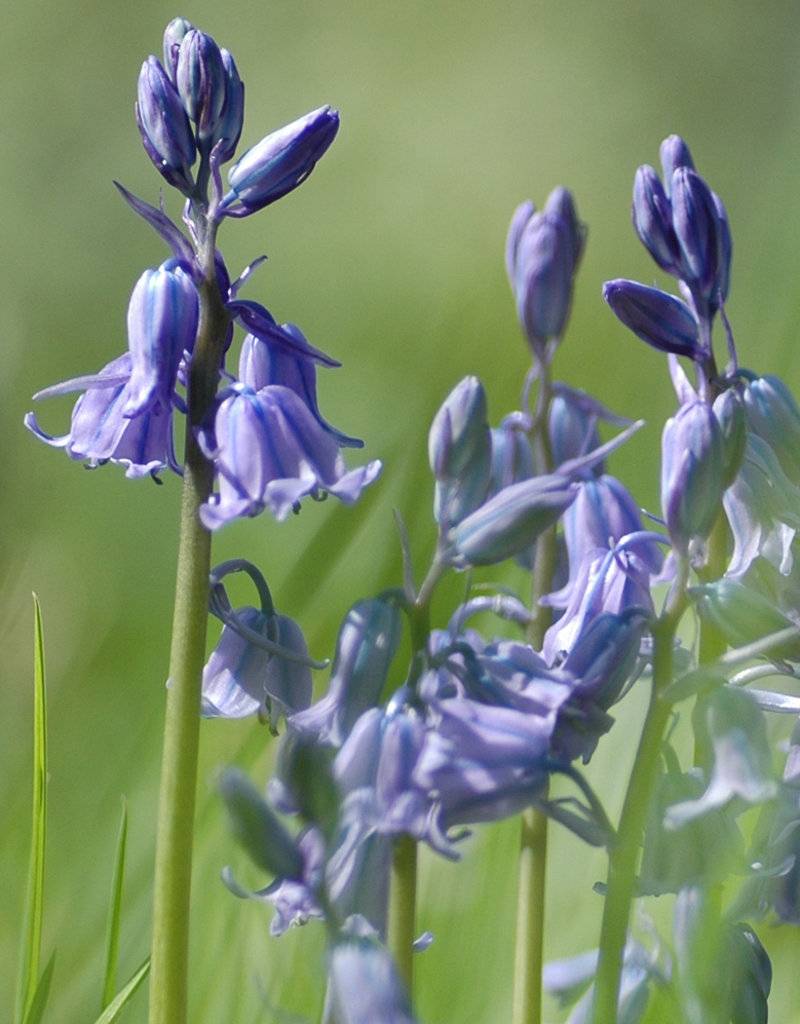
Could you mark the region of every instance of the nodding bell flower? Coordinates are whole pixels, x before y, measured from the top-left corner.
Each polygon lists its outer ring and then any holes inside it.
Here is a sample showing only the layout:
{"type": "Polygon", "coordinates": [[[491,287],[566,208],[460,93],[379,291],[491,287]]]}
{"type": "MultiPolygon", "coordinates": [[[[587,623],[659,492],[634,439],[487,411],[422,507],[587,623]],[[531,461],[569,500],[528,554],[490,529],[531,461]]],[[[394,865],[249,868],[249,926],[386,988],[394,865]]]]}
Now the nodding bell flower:
{"type": "Polygon", "coordinates": [[[429,434],[429,461],[436,480],[434,514],[437,521],[445,528],[457,523],[482,503],[488,490],[492,465],[492,438],[488,422],[486,395],[482,384],[476,377],[471,376],[463,379],[448,396],[435,416],[429,434]]]}
{"type": "Polygon", "coordinates": [[[710,534],[720,507],[725,481],[723,438],[719,423],[711,407],[704,402],[696,401],[682,406],[675,415],[666,422],[662,437],[661,500],[663,514],[670,536],[677,550],[686,555],[693,540],[705,540],[710,534]]]}
{"type": "Polygon", "coordinates": [[[231,216],[246,216],[259,210],[279,199],[298,186],[309,176],[315,165],[333,141],[339,128],[339,114],[329,106],[323,106],[267,136],[244,154],[229,170],[228,177],[231,190],[223,199],[219,208],[221,214],[231,216]]]}
{"type": "Polygon", "coordinates": [[[269,720],[271,727],[275,730],[281,717],[290,715],[308,707],[312,691],[312,683],[307,646],[300,627],[288,616],[268,613],[247,605],[232,612],[236,622],[247,629],[251,635],[243,634],[230,624],[224,625],[220,638],[203,671],[201,714],[205,717],[241,718],[257,714],[269,720]],[[259,636],[284,650],[284,654],[272,652],[255,643],[254,639],[259,636]]]}
{"type": "Polygon", "coordinates": [[[743,462],[747,437],[747,419],[742,398],[738,390],[732,388],[725,391],[716,398],[712,408],[721,430],[723,457],[723,486],[727,489],[735,480],[743,462]]]}
{"type": "Polygon", "coordinates": [[[291,728],[315,735],[320,742],[341,746],[358,718],[367,710],[377,705],[402,634],[401,616],[395,602],[377,598],[357,602],[348,612],[340,628],[328,692],[318,703],[290,718],[291,728]]]}
{"type": "Polygon", "coordinates": [[[416,1018],[413,1013],[408,995],[390,953],[374,938],[344,936],[333,944],[329,957],[329,975],[330,979],[329,1002],[333,1019],[344,1024],[415,1024],[416,1018]]]}
{"type": "Polygon", "coordinates": [[[145,150],[156,168],[169,183],[187,195],[192,193],[194,186],[191,169],[196,159],[196,148],[188,118],[177,90],[160,63],[154,56],[150,56],[142,66],[138,82],[138,99],[135,108],[137,123],[145,150]]]}
{"type": "Polygon", "coordinates": [[[284,386],[268,386],[258,391],[237,382],[219,395],[214,420],[199,432],[200,443],[208,457],[214,459],[219,489],[200,510],[201,521],[211,531],[238,517],[253,517],[268,507],[278,520],[283,520],[304,496],[322,497],[323,492],[331,493],[347,504],[355,503],[364,487],[376,480],[382,467],[378,460],[348,472],[333,436],[322,428],[310,410],[294,391],[284,386]]]}
{"type": "MultiPolygon", "coordinates": [[[[345,434],[332,427],[322,416],[318,405],[316,389],[316,373],[314,361],[299,354],[301,348],[295,351],[264,341],[252,334],[247,334],[242,345],[239,363],[239,381],[256,391],[268,386],[279,385],[290,388],[301,398],[322,428],[332,436],[340,447],[363,448],[363,441],[345,434]]],[[[288,323],[279,326],[284,335],[297,341],[299,346],[311,347],[298,327],[288,323]]]]}
{"type": "Polygon", "coordinates": [[[129,348],[132,368],[128,400],[124,412],[128,416],[136,416],[156,405],[164,410],[171,407],[179,364],[185,353],[190,353],[194,346],[199,314],[199,303],[197,291],[190,275],[178,260],[169,260],[157,268],[145,270],[135,286],[129,304],[127,319],[129,348]]]}
{"type": "Polygon", "coordinates": [[[749,381],[742,393],[748,428],[771,447],[787,476],[796,484],[800,484],[800,408],[790,390],[780,378],[772,375],[765,375],[749,381]]]}
{"type": "Polygon", "coordinates": [[[658,289],[648,287],[631,280],[619,279],[604,283],[602,296],[619,320],[641,339],[658,350],[695,359],[702,358],[704,354],[699,342],[698,324],[695,315],[686,303],[658,289]]]}
{"type": "Polygon", "coordinates": [[[74,406],[69,434],[53,437],[42,430],[33,412],[26,414],[25,425],[41,440],[55,447],[63,448],[71,459],[84,461],[93,468],[108,462],[124,465],[128,478],[151,476],[168,467],[180,474],[173,446],[171,407],[156,405],[132,418],[125,413],[134,392],[131,388],[131,355],[127,352],[108,364],[97,374],[66,381],[38,393],[34,399],[54,397],[77,391],[83,392],[74,406]]]}
{"type": "Polygon", "coordinates": [[[537,213],[531,201],[521,204],[513,215],[506,242],[506,264],[517,307],[518,316],[535,356],[539,359],[546,358],[547,343],[561,336],[567,320],[571,303],[574,276],[583,250],[584,230],[578,219],[570,192],[560,187],[552,193],[542,211],[537,213]]]}
{"type": "Polygon", "coordinates": [[[219,47],[212,37],[192,27],[182,38],[179,45],[177,63],[175,69],[175,84],[187,115],[197,128],[196,134],[198,145],[207,150],[219,124],[226,97],[226,73],[219,47]]]}

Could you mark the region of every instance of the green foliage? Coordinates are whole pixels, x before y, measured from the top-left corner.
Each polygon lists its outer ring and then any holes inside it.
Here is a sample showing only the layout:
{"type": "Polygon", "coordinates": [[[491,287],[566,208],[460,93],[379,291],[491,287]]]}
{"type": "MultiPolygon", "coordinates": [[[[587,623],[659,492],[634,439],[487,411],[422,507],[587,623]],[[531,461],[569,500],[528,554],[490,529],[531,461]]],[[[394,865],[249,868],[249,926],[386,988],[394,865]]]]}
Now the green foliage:
{"type": "Polygon", "coordinates": [[[116,990],[116,982],[119,953],[119,943],[121,922],[122,900],[128,827],[127,802],[123,799],[112,882],[106,941],[106,960],[101,1009],[105,1009],[113,1000],[116,990]]]}

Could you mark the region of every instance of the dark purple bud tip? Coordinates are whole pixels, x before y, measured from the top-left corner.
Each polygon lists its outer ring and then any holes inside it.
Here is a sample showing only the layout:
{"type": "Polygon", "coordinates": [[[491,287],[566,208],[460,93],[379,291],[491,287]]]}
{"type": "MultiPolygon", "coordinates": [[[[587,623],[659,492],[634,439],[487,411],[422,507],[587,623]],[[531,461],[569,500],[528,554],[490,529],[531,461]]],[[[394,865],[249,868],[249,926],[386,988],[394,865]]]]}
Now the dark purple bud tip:
{"type": "Polygon", "coordinates": [[[696,358],[701,354],[698,342],[698,325],[692,312],[684,302],[666,293],[630,280],[618,279],[603,284],[603,297],[617,317],[642,340],[660,351],[696,358]]]}
{"type": "Polygon", "coordinates": [[[190,192],[193,186],[190,170],[196,159],[194,138],[178,92],[158,60],[153,55],[143,63],[138,82],[138,98],[136,106],[137,122],[145,149],[155,166],[169,183],[185,192],[190,192]]]}
{"type": "Polygon", "coordinates": [[[687,144],[679,135],[674,134],[667,137],[660,145],[660,158],[664,175],[664,179],[667,195],[669,195],[674,171],[680,167],[686,167],[694,170],[694,162],[687,144]]]}
{"type": "Polygon", "coordinates": [[[638,236],[658,265],[669,273],[675,273],[678,268],[680,257],[679,245],[672,225],[672,208],[659,178],[654,169],[646,164],[638,168],[634,181],[632,209],[632,220],[638,236]]]}
{"type": "Polygon", "coordinates": [[[213,38],[195,28],[185,34],[180,44],[175,75],[176,86],[187,115],[197,126],[198,141],[202,143],[211,139],[217,129],[225,101],[226,73],[219,48],[213,38]]]}

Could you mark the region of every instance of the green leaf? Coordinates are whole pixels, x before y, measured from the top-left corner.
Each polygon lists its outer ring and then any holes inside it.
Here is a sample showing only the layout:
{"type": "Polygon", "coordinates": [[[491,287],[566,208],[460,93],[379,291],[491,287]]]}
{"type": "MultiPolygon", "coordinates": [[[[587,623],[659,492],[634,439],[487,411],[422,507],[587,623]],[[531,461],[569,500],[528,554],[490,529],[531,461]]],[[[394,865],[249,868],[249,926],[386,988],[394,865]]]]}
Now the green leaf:
{"type": "Polygon", "coordinates": [[[32,827],[27,896],[24,917],[17,995],[17,1008],[16,1019],[22,1024],[26,1022],[40,984],[39,973],[42,933],[46,834],[47,766],[46,695],[44,649],[41,610],[37,597],[34,593],[34,722],[32,827]]]}
{"type": "Polygon", "coordinates": [[[24,1024],[39,1024],[47,1004],[55,961],[55,951],[53,951],[40,977],[35,989],[33,997],[24,1019],[24,1024]]]}
{"type": "Polygon", "coordinates": [[[96,1020],[94,1024],[115,1024],[119,1019],[122,1011],[146,977],[150,968],[150,962],[149,957],[134,974],[128,982],[96,1020]]]}
{"type": "Polygon", "coordinates": [[[116,989],[116,979],[118,962],[122,896],[125,865],[127,834],[127,804],[123,797],[121,816],[117,842],[115,862],[111,891],[111,901],[109,910],[106,943],[106,963],[101,1005],[102,1010],[112,1002],[116,989]]]}
{"type": "Polygon", "coordinates": [[[298,879],[302,876],[303,862],[294,840],[247,776],[236,768],[225,769],[220,781],[220,791],[229,815],[230,824],[236,838],[256,865],[268,873],[280,878],[298,879]]]}

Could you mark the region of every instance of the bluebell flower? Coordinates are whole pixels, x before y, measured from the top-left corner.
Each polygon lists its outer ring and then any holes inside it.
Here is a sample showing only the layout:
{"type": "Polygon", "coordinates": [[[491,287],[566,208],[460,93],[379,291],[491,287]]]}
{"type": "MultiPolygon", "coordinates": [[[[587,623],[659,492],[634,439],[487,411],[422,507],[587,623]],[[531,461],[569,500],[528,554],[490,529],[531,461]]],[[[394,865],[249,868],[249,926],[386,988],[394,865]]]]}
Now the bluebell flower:
{"type": "Polygon", "coordinates": [[[796,484],[800,484],[800,408],[787,385],[775,375],[763,375],[748,381],[741,394],[746,414],[748,428],[770,446],[777,457],[785,474],[796,484]]]}
{"type": "Polygon", "coordinates": [[[320,742],[341,746],[360,715],[378,702],[402,634],[401,616],[395,602],[377,598],[357,602],[348,612],[340,628],[328,692],[323,698],[307,710],[291,717],[290,724],[293,728],[315,735],[320,742]]]}
{"type": "Polygon", "coordinates": [[[69,433],[61,436],[50,435],[41,429],[34,413],[27,413],[24,424],[41,440],[55,447],[63,448],[71,459],[85,461],[91,468],[110,462],[125,466],[127,477],[136,478],[155,474],[166,468],[181,473],[174,451],[171,408],[154,405],[147,411],[132,418],[125,413],[133,395],[131,387],[131,355],[126,352],[108,364],[97,374],[70,380],[53,386],[35,395],[34,400],[83,391],[73,409],[69,433]]]}
{"type": "Polygon", "coordinates": [[[329,955],[330,1005],[335,1020],[341,1024],[416,1024],[408,995],[389,952],[374,939],[363,937],[343,937],[334,943],[329,955]]]}
{"type": "Polygon", "coordinates": [[[178,59],[181,42],[188,32],[194,28],[191,22],[181,17],[176,17],[169,22],[165,29],[163,37],[163,66],[171,80],[175,84],[178,59]]]}
{"type": "Polygon", "coordinates": [[[189,121],[176,88],[157,59],[152,55],[143,63],[138,82],[138,98],[135,109],[137,123],[145,150],[156,168],[169,183],[187,195],[192,193],[194,185],[191,169],[196,159],[196,148],[189,121]]]}
{"type": "Polygon", "coordinates": [[[654,169],[647,164],[638,168],[634,180],[632,211],[633,224],[640,239],[660,267],[671,274],[678,274],[680,267],[680,248],[672,223],[672,207],[660,180],[654,169]]]}
{"type": "Polygon", "coordinates": [[[518,317],[536,358],[545,359],[547,343],[559,339],[566,323],[571,303],[574,277],[583,247],[584,230],[578,221],[571,197],[565,189],[558,189],[551,196],[543,211],[536,212],[532,202],[523,203],[513,214],[506,245],[506,264],[517,307],[518,317]]]}
{"type": "Polygon", "coordinates": [[[658,289],[648,287],[631,280],[619,279],[604,283],[603,297],[620,321],[645,342],[658,350],[697,359],[704,354],[699,342],[698,322],[693,312],[686,303],[658,289]]]}
{"type": "Polygon", "coordinates": [[[675,133],[662,140],[659,150],[659,154],[663,172],[666,195],[670,196],[674,172],[679,168],[696,169],[690,150],[684,139],[675,133]]]}
{"type": "Polygon", "coordinates": [[[230,216],[246,216],[259,210],[279,199],[298,186],[309,176],[315,165],[333,141],[339,128],[339,114],[329,106],[323,106],[267,136],[244,154],[228,171],[228,179],[232,190],[225,195],[219,207],[220,214],[230,216]]]}
{"type": "Polygon", "coordinates": [[[225,100],[225,71],[219,47],[212,37],[192,27],[184,36],[179,43],[177,64],[175,70],[175,84],[187,115],[196,126],[196,137],[200,148],[208,149],[209,143],[217,129],[225,100]]]}
{"type": "Polygon", "coordinates": [[[311,700],[312,680],[308,662],[308,650],[301,630],[293,620],[283,614],[268,615],[256,608],[247,606],[235,610],[235,618],[255,634],[260,635],[299,657],[295,662],[258,646],[230,625],[224,625],[220,638],[203,671],[201,714],[205,717],[241,718],[257,714],[268,719],[274,730],[281,718],[307,708],[311,700]]]}
{"type": "Polygon", "coordinates": [[[743,463],[747,436],[747,419],[742,397],[737,389],[729,388],[717,397],[712,406],[714,414],[719,424],[722,442],[723,462],[723,487],[728,488],[735,480],[743,463]]]}
{"type": "Polygon", "coordinates": [[[529,479],[535,475],[534,457],[528,435],[532,427],[530,415],[520,412],[513,412],[505,417],[497,428],[491,428],[491,472],[489,491],[493,494],[512,484],[529,479]]]}
{"type": "Polygon", "coordinates": [[[280,330],[286,338],[294,339],[300,347],[296,350],[274,343],[270,340],[265,341],[253,334],[248,334],[243,341],[239,362],[239,381],[256,391],[268,386],[278,385],[290,388],[301,398],[322,428],[332,436],[340,447],[363,448],[363,441],[347,435],[328,424],[319,410],[316,387],[316,372],[313,359],[297,354],[311,347],[298,327],[289,323],[280,325],[280,330]]]}
{"type": "Polygon", "coordinates": [[[459,522],[482,503],[488,491],[492,466],[492,438],[488,422],[486,396],[483,386],[476,377],[465,377],[450,393],[438,411],[430,428],[428,448],[430,465],[436,479],[434,514],[437,521],[445,529],[459,522]]]}
{"type": "Polygon", "coordinates": [[[662,437],[661,496],[663,515],[675,548],[685,554],[694,540],[704,541],[709,535],[719,512],[724,486],[723,440],[719,424],[711,407],[704,402],[696,401],[683,406],[666,423],[662,437]]]}
{"type": "Polygon", "coordinates": [[[377,460],[348,473],[333,435],[323,429],[300,397],[292,389],[282,386],[269,386],[257,391],[237,382],[219,396],[213,423],[200,432],[201,444],[207,456],[214,460],[219,490],[200,509],[201,520],[207,528],[213,530],[238,517],[255,516],[268,507],[279,521],[285,518],[303,497],[310,495],[320,497],[326,491],[348,504],[356,501],[364,487],[373,482],[380,473],[381,465],[377,460]]]}
{"type": "Polygon", "coordinates": [[[234,154],[239,141],[243,124],[244,104],[244,86],[241,80],[233,57],[225,48],[220,49],[225,79],[225,99],[211,141],[212,148],[216,148],[216,155],[219,163],[227,162],[234,154]]]}
{"type": "Polygon", "coordinates": [[[171,259],[156,269],[146,270],[135,286],[129,303],[127,319],[129,348],[132,370],[129,385],[129,395],[124,414],[132,417],[147,411],[155,405],[167,410],[172,404],[180,360],[193,349],[199,316],[199,299],[192,277],[180,263],[171,259]]]}
{"type": "MultiPolygon", "coordinates": [[[[600,446],[598,423],[603,422],[622,427],[630,425],[631,419],[614,414],[597,399],[582,390],[570,387],[562,382],[554,382],[548,418],[548,425],[553,464],[557,468],[564,462],[581,457],[600,446]]],[[[604,464],[601,460],[586,471],[586,475],[601,475],[604,471],[604,464]]]]}

